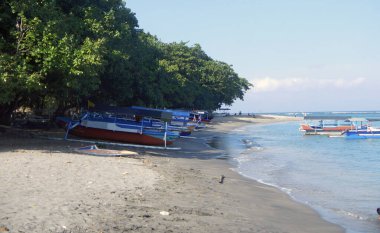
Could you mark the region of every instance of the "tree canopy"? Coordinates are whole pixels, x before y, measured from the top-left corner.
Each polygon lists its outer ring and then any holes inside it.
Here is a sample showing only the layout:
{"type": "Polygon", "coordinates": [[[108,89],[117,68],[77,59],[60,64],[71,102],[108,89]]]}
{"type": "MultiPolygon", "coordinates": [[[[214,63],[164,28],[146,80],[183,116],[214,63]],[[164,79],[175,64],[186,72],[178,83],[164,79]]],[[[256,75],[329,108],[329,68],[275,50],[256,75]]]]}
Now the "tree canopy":
{"type": "Polygon", "coordinates": [[[141,105],[149,107],[215,109],[224,104],[231,105],[235,99],[243,99],[244,94],[252,85],[245,79],[238,76],[230,65],[210,58],[198,44],[191,46],[183,42],[163,43],[155,37],[138,28],[138,22],[133,12],[125,6],[122,0],[6,0],[0,2],[0,122],[9,122],[10,113],[22,106],[30,107],[36,111],[53,105],[56,113],[61,114],[68,108],[82,106],[90,99],[96,102],[125,106],[132,105],[141,105]]]}

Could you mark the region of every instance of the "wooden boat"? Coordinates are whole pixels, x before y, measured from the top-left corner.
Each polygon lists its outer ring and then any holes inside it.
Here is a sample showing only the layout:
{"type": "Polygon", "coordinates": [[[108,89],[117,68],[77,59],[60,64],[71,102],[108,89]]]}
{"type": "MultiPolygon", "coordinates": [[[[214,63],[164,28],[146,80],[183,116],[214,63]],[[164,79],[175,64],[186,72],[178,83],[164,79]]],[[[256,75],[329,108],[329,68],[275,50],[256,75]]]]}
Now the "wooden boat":
{"type": "Polygon", "coordinates": [[[160,146],[164,146],[172,144],[175,139],[179,137],[179,133],[170,131],[165,128],[148,127],[144,124],[143,117],[149,117],[169,121],[172,116],[169,112],[146,110],[138,110],[127,108],[108,107],[102,107],[91,110],[94,112],[88,112],[81,117],[80,120],[74,120],[64,117],[57,117],[57,123],[67,130],[67,134],[75,135],[80,137],[103,140],[116,141],[127,143],[160,146]],[[118,117],[117,114],[123,114],[137,116],[138,121],[133,121],[118,117]],[[99,114],[100,111],[104,114],[99,114]]]}
{"type": "Polygon", "coordinates": [[[304,119],[306,121],[312,121],[312,123],[305,123],[301,124],[299,130],[303,132],[306,135],[340,135],[344,132],[346,131],[355,129],[357,127],[348,119],[351,117],[341,116],[305,116],[304,119]]]}

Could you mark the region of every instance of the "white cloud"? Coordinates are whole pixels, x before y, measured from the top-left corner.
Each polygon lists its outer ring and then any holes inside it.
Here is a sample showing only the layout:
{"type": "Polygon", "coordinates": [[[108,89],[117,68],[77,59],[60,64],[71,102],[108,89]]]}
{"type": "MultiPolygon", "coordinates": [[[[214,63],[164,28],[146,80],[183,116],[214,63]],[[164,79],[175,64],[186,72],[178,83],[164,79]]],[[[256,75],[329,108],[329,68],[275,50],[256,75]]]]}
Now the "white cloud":
{"type": "Polygon", "coordinates": [[[277,79],[269,77],[265,77],[265,78],[253,80],[254,88],[254,92],[267,92],[279,90],[279,89],[284,90],[307,90],[329,88],[334,88],[343,89],[352,88],[364,83],[366,80],[366,78],[345,79],[341,78],[337,79],[322,79],[300,78],[295,78],[277,79]]]}

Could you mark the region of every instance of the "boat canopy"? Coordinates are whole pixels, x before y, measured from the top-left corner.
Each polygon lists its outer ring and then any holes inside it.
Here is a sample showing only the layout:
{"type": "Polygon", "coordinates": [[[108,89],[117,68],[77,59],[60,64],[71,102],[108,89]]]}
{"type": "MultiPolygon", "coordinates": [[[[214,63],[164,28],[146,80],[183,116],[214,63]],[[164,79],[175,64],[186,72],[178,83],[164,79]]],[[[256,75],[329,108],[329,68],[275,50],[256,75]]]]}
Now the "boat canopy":
{"type": "Polygon", "coordinates": [[[306,116],[305,115],[304,120],[346,120],[351,119],[351,116],[306,116]]]}
{"type": "Polygon", "coordinates": [[[365,122],[369,120],[365,118],[361,118],[355,117],[357,118],[349,118],[348,120],[352,122],[365,122]]]}
{"type": "Polygon", "coordinates": [[[169,112],[172,113],[172,116],[183,117],[190,117],[190,112],[184,110],[180,110],[164,109],[159,109],[149,108],[137,106],[133,106],[130,108],[135,109],[142,110],[140,109],[147,110],[151,110],[155,111],[156,110],[165,112],[169,112]]]}
{"type": "Polygon", "coordinates": [[[380,118],[352,118],[348,119],[349,121],[354,122],[359,122],[374,121],[380,121],[380,118]]]}
{"type": "Polygon", "coordinates": [[[156,110],[160,111],[167,112],[171,113],[173,117],[178,117],[189,118],[190,116],[190,112],[185,110],[180,110],[164,109],[159,109],[149,108],[137,106],[133,106],[130,108],[134,109],[143,110],[151,110],[155,111],[156,110]]]}
{"type": "Polygon", "coordinates": [[[190,117],[190,112],[177,110],[168,110],[173,113],[172,114],[172,115],[177,117],[181,117],[188,118],[190,117]]]}
{"type": "Polygon", "coordinates": [[[173,113],[164,110],[152,109],[145,108],[141,107],[126,107],[106,106],[102,106],[96,105],[95,107],[90,109],[90,111],[99,112],[104,112],[120,114],[125,114],[138,116],[145,117],[149,117],[157,119],[160,119],[164,121],[170,121],[172,118],[173,113]]]}

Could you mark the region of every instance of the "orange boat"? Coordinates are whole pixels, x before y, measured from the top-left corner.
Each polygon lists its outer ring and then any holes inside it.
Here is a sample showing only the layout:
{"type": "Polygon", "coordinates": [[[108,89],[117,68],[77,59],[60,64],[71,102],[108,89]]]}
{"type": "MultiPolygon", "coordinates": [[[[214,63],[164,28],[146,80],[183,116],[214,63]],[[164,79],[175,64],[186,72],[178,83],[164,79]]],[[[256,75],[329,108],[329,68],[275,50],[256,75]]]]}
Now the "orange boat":
{"type": "Polygon", "coordinates": [[[305,115],[304,120],[308,121],[312,121],[312,123],[305,123],[301,124],[299,130],[303,132],[304,132],[305,135],[342,135],[345,131],[352,130],[356,128],[354,124],[348,119],[351,118],[346,116],[344,117],[337,117],[339,116],[334,117],[324,116],[306,116],[305,115]]]}

